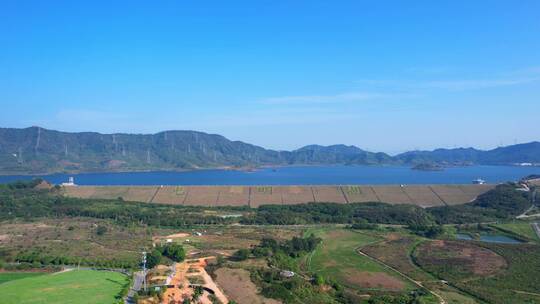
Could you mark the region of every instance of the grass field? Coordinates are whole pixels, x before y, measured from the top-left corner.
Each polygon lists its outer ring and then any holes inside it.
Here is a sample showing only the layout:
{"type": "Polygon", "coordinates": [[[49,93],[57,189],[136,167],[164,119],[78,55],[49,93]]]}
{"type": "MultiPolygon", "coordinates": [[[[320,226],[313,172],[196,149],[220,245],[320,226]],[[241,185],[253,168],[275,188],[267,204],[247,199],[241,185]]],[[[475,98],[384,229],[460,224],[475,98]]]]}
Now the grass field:
{"type": "Polygon", "coordinates": [[[0,302],[4,304],[29,304],[54,303],[58,304],[69,303],[77,304],[88,303],[114,303],[116,295],[120,292],[127,281],[127,277],[119,273],[85,270],[80,270],[54,274],[32,277],[11,281],[0,285],[0,302]]]}
{"type": "Polygon", "coordinates": [[[411,261],[410,254],[416,244],[421,241],[412,236],[402,236],[396,233],[391,235],[390,235],[386,241],[376,243],[362,248],[362,251],[407,275],[417,281],[427,281],[434,280],[435,278],[419,268],[411,261]]]}
{"type": "Polygon", "coordinates": [[[34,277],[46,274],[47,273],[39,272],[0,272],[0,284],[16,280],[30,277],[34,277]]]}
{"type": "Polygon", "coordinates": [[[527,222],[519,221],[515,221],[517,222],[498,224],[494,224],[493,226],[501,229],[504,231],[509,231],[518,235],[519,235],[536,242],[540,241],[538,238],[531,225],[531,223],[527,222]]]}
{"type": "Polygon", "coordinates": [[[327,277],[332,277],[345,286],[358,290],[382,290],[399,291],[413,288],[409,282],[404,281],[394,273],[387,270],[378,263],[371,260],[357,253],[356,249],[378,241],[378,237],[343,229],[332,229],[326,230],[321,229],[307,231],[323,239],[322,243],[307,260],[308,269],[327,277]]]}
{"type": "Polygon", "coordinates": [[[415,252],[415,259],[421,267],[440,278],[448,281],[452,285],[488,303],[499,304],[528,303],[540,303],[540,280],[538,276],[538,269],[540,269],[540,247],[535,244],[504,244],[456,241],[434,241],[426,242],[419,246],[415,252]]]}

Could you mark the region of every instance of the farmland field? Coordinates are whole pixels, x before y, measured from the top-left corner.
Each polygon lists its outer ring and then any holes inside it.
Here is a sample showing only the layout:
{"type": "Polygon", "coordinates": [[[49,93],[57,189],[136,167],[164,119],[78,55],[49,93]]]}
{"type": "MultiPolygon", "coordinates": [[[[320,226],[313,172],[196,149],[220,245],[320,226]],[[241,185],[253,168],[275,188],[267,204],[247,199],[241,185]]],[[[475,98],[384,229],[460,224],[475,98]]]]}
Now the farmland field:
{"type": "Polygon", "coordinates": [[[309,232],[323,239],[322,243],[313,253],[307,262],[309,270],[320,274],[326,277],[333,277],[339,282],[348,287],[358,290],[377,290],[400,291],[412,288],[410,283],[403,280],[394,273],[388,271],[384,267],[368,258],[357,253],[357,248],[378,241],[378,237],[353,231],[341,229],[333,229],[331,230],[314,230],[309,232]]]}
{"type": "Polygon", "coordinates": [[[80,304],[85,303],[115,303],[115,296],[117,296],[127,282],[127,277],[119,273],[111,272],[84,270],[80,270],[61,273],[57,273],[11,281],[0,285],[0,302],[7,304],[27,304],[55,303],[59,304],[66,303],[80,304]]]}

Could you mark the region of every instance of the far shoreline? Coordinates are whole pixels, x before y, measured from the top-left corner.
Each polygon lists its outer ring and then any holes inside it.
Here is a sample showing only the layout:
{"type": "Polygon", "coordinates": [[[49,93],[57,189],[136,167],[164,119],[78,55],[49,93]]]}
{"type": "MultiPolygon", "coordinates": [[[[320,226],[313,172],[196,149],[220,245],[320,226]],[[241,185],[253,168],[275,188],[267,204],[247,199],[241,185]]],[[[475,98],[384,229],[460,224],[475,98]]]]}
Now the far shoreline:
{"type": "MultiPolygon", "coordinates": [[[[14,171],[0,172],[0,176],[6,177],[9,176],[34,176],[39,177],[43,176],[58,175],[62,174],[67,175],[71,174],[75,175],[84,174],[105,174],[112,173],[116,174],[131,173],[151,173],[166,172],[179,173],[186,172],[209,171],[215,170],[224,171],[254,172],[266,169],[293,168],[312,167],[380,167],[382,168],[397,167],[413,169],[415,165],[407,164],[301,164],[285,165],[272,165],[250,166],[237,167],[231,166],[207,167],[184,169],[175,169],[159,168],[143,170],[85,170],[38,172],[20,172],[14,171]]],[[[453,165],[445,166],[443,169],[469,167],[508,167],[531,168],[540,168],[540,166],[525,166],[513,163],[511,164],[481,164],[453,165]]],[[[432,172],[440,172],[440,170],[418,170],[414,169],[415,171],[432,172]]]]}

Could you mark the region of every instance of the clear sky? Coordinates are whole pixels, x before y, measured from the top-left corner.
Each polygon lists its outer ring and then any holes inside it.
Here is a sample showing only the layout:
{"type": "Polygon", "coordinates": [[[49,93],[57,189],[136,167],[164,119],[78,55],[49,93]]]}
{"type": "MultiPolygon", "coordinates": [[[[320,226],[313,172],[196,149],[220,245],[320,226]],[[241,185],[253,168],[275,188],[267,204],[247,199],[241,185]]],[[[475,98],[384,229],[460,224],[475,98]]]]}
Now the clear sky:
{"type": "Polygon", "coordinates": [[[292,149],[308,144],[353,144],[365,149],[394,153],[411,149],[431,149],[437,147],[471,146],[487,148],[540,139],[540,1],[455,1],[206,1],[42,1],[2,0],[0,7],[0,127],[26,127],[34,125],[66,131],[83,131],[149,133],[174,129],[189,129],[221,134],[229,138],[277,149],[292,149]]]}

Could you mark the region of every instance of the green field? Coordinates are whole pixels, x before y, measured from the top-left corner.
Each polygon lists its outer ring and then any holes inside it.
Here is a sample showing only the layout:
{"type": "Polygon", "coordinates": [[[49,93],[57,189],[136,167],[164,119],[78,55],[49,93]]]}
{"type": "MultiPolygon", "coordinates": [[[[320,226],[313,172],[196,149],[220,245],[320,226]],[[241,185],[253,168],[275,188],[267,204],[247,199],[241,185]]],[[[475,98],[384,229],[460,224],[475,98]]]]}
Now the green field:
{"type": "Polygon", "coordinates": [[[433,241],[421,244],[415,252],[415,260],[420,267],[436,276],[449,282],[449,284],[469,294],[486,303],[499,304],[530,303],[540,303],[540,299],[538,269],[540,269],[540,246],[536,244],[507,244],[455,241],[433,241]]]}
{"type": "Polygon", "coordinates": [[[43,275],[47,273],[39,272],[0,272],[0,284],[15,280],[21,279],[29,277],[33,277],[43,275]]]}
{"type": "Polygon", "coordinates": [[[347,287],[359,290],[389,290],[396,291],[410,289],[413,287],[409,282],[403,280],[395,273],[386,269],[378,263],[357,253],[357,248],[370,244],[380,239],[377,237],[349,230],[342,229],[326,230],[311,230],[307,233],[315,233],[315,235],[323,239],[322,244],[308,257],[307,264],[309,270],[320,274],[325,277],[334,278],[339,282],[347,287]]]}
{"type": "Polygon", "coordinates": [[[492,226],[505,230],[509,231],[518,235],[526,237],[526,238],[536,242],[540,241],[538,238],[531,225],[531,223],[527,222],[519,221],[515,221],[517,222],[499,224],[495,224],[492,226]]]}
{"type": "Polygon", "coordinates": [[[119,273],[112,272],[85,270],[79,270],[24,278],[0,284],[0,302],[4,304],[36,304],[55,303],[59,304],[68,303],[78,304],[85,303],[116,303],[115,296],[119,294],[128,280],[127,277],[119,273]]]}

